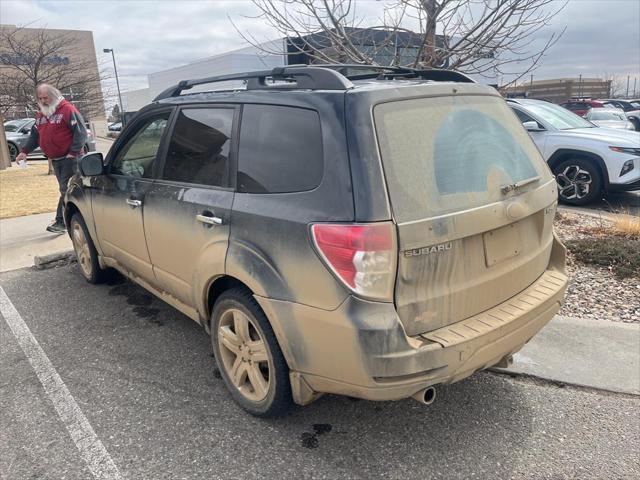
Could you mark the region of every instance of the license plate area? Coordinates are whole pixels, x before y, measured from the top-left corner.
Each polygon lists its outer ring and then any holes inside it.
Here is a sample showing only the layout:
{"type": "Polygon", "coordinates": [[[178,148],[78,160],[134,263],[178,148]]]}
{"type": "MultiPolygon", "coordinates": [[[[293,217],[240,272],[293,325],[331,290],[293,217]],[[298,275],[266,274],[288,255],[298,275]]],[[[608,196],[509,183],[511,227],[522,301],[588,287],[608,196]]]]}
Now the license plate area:
{"type": "Polygon", "coordinates": [[[485,255],[485,259],[487,267],[491,267],[506,260],[516,257],[523,251],[519,221],[498,229],[483,233],[483,238],[485,255]]]}

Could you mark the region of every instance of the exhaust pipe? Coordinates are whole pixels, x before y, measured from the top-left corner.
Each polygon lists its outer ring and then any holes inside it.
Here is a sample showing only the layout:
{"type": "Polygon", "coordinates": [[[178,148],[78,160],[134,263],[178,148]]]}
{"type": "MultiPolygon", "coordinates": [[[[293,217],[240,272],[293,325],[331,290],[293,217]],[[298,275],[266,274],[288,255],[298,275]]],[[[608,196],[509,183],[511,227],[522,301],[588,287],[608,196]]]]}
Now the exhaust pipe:
{"type": "Polygon", "coordinates": [[[435,387],[431,386],[419,391],[411,396],[420,403],[426,405],[430,405],[435,401],[436,395],[436,391],[435,387]]]}

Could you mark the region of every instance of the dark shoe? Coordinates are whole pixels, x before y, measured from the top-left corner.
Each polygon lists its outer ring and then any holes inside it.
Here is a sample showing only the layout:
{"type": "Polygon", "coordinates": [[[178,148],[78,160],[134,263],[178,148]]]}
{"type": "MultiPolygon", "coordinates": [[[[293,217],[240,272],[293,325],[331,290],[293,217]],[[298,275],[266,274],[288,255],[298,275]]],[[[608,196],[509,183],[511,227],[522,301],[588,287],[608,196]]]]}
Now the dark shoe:
{"type": "Polygon", "coordinates": [[[47,226],[46,231],[53,233],[60,234],[64,234],[66,231],[66,227],[64,223],[62,222],[57,222],[57,221],[47,226]]]}

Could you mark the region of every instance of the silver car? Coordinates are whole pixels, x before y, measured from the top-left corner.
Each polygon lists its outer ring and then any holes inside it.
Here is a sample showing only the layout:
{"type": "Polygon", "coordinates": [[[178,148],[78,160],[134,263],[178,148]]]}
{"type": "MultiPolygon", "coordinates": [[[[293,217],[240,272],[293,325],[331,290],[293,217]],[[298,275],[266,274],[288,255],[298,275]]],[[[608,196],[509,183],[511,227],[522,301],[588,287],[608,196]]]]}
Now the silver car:
{"type": "Polygon", "coordinates": [[[629,121],[625,115],[625,112],[619,109],[607,108],[592,108],[583,117],[600,127],[618,129],[635,130],[634,125],[629,121]]]}
{"type": "MultiPolygon", "coordinates": [[[[10,157],[12,162],[26,143],[29,137],[31,129],[34,125],[35,119],[31,118],[25,118],[23,119],[11,120],[4,123],[5,134],[8,146],[10,157]]],[[[96,150],[95,139],[93,133],[87,127],[87,140],[85,146],[87,152],[96,150]]],[[[29,158],[39,157],[43,158],[44,155],[40,148],[37,148],[29,154],[29,158]]]]}

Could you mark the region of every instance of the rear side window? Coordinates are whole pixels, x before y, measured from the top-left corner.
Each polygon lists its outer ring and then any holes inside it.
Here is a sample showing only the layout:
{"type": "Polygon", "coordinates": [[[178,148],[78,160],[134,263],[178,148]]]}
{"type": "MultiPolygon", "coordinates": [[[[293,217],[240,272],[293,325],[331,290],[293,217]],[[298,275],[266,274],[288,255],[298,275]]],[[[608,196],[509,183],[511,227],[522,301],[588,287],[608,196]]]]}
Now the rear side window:
{"type": "Polygon", "coordinates": [[[239,192],[250,193],[284,193],[311,190],[319,185],[323,174],[323,160],[322,139],[319,115],[315,111],[299,108],[265,105],[245,105],[243,111],[238,156],[238,174],[237,187],[239,192]]]}
{"type": "MultiPolygon", "coordinates": [[[[412,221],[482,206],[505,199],[501,187],[536,178],[542,182],[551,178],[547,167],[529,136],[502,99],[490,96],[448,96],[442,97],[405,100],[377,105],[374,110],[375,125],[394,215],[398,222],[412,221]]],[[[532,182],[525,190],[534,188],[541,183],[532,182]]]]}
{"type": "Polygon", "coordinates": [[[234,110],[229,108],[195,108],[181,110],[175,124],[168,149],[162,178],[166,180],[203,185],[225,187],[229,185],[229,155],[234,114],[234,110]]]}

